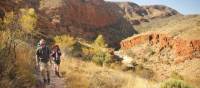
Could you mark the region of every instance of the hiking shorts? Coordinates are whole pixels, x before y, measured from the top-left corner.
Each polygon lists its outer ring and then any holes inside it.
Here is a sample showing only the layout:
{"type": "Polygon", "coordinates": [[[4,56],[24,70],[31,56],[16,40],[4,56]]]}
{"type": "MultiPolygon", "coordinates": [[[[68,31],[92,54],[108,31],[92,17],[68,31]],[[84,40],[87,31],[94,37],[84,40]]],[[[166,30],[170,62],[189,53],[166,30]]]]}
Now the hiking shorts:
{"type": "Polygon", "coordinates": [[[49,67],[50,69],[49,64],[49,63],[40,62],[39,64],[40,68],[39,66],[41,72],[45,72],[50,71],[49,67]]]}
{"type": "Polygon", "coordinates": [[[59,65],[60,65],[60,60],[54,60],[54,64],[59,65]]]}

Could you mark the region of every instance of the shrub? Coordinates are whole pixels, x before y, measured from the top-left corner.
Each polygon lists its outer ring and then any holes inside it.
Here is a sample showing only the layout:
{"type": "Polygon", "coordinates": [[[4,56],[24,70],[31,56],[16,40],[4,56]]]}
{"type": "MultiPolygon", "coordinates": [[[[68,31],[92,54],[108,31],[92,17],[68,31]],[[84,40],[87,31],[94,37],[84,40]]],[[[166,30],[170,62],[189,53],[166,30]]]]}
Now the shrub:
{"type": "Polygon", "coordinates": [[[183,80],[183,77],[179,74],[176,72],[172,72],[170,76],[172,77],[170,78],[181,80],[183,80]]]}
{"type": "Polygon", "coordinates": [[[111,57],[110,59],[110,54],[107,52],[105,52],[99,51],[95,53],[92,58],[92,61],[99,65],[108,64],[111,60],[110,61],[111,57]]]}
{"type": "Polygon", "coordinates": [[[160,88],[192,88],[192,87],[181,80],[174,79],[170,79],[168,80],[167,80],[162,83],[161,84],[160,88]]]}
{"type": "MultiPolygon", "coordinates": [[[[19,26],[29,25],[27,28],[31,26],[33,29],[34,27],[35,26],[31,24],[36,24],[36,21],[29,23],[30,19],[26,19],[26,21],[21,21],[21,17],[18,17],[15,12],[9,12],[11,13],[7,13],[5,18],[3,22],[3,24],[1,24],[0,39],[1,39],[0,44],[0,88],[31,88],[34,84],[35,86],[35,78],[33,74],[34,72],[34,60],[33,58],[34,54],[34,50],[31,46],[29,42],[25,41],[25,38],[28,32],[24,32],[23,27],[21,27],[19,26]],[[24,24],[25,25],[20,25],[20,24],[24,24]]],[[[29,40],[31,40],[30,37],[29,40]]],[[[23,19],[23,14],[22,17],[23,19]]]]}
{"type": "Polygon", "coordinates": [[[84,47],[82,50],[84,54],[86,56],[84,57],[88,60],[91,60],[95,63],[99,65],[107,64],[110,63],[111,59],[111,56],[107,48],[106,49],[107,45],[105,42],[105,40],[104,40],[102,35],[99,35],[96,39],[92,45],[91,43],[91,47],[86,47],[88,48],[84,47]]]}
{"type": "Polygon", "coordinates": [[[74,50],[74,45],[76,44],[76,40],[72,37],[68,35],[60,35],[62,36],[57,36],[54,38],[55,44],[59,45],[61,49],[64,53],[64,54],[69,55],[70,54],[71,56],[72,52],[73,48],[74,50]]]}
{"type": "Polygon", "coordinates": [[[20,16],[19,22],[21,26],[23,31],[30,33],[33,31],[36,25],[37,17],[34,9],[32,8],[28,9],[20,9],[21,13],[21,18],[20,16]]]}
{"type": "Polygon", "coordinates": [[[34,85],[35,81],[34,81],[35,79],[33,75],[34,68],[33,61],[33,49],[26,43],[18,42],[18,40],[13,38],[13,36],[11,32],[9,31],[2,32],[1,30],[0,35],[1,35],[0,37],[2,40],[0,43],[0,48],[1,46],[0,53],[0,58],[1,56],[0,63],[0,68],[1,66],[0,73],[0,78],[1,76],[0,83],[0,87],[3,88],[24,88],[31,87],[34,85]]]}
{"type": "Polygon", "coordinates": [[[104,39],[102,35],[99,35],[96,39],[92,45],[95,47],[104,48],[108,47],[107,46],[107,44],[106,44],[104,39]]]}

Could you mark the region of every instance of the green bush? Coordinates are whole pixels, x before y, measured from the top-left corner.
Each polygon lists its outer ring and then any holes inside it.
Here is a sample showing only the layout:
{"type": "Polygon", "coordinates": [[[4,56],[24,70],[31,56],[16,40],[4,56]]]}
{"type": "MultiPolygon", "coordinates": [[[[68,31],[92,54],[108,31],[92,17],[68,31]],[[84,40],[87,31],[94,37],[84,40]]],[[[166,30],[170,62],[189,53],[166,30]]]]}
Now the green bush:
{"type": "Polygon", "coordinates": [[[0,43],[0,64],[1,69],[0,70],[0,78],[1,76],[0,83],[0,88],[27,88],[32,87],[35,83],[35,79],[33,75],[34,70],[33,55],[34,51],[32,47],[27,43],[22,43],[23,41],[15,39],[13,35],[12,35],[13,33],[9,31],[5,31],[5,32],[0,31],[0,37],[2,40],[0,43]],[[18,42],[19,41],[21,42],[18,42]]]}
{"type": "Polygon", "coordinates": [[[176,72],[172,72],[170,76],[172,77],[170,78],[181,80],[183,80],[183,77],[179,74],[176,72]]]}
{"type": "Polygon", "coordinates": [[[21,22],[21,15],[19,18],[19,14],[16,12],[11,12],[7,13],[4,19],[3,24],[1,24],[0,37],[1,41],[0,42],[0,80],[0,88],[30,88],[34,86],[36,81],[35,82],[34,69],[34,50],[32,46],[30,45],[31,43],[26,41],[26,37],[28,37],[28,40],[33,40],[27,36],[25,35],[28,35],[28,32],[25,32],[21,24],[28,25],[33,28],[31,29],[32,31],[34,27],[35,26],[31,24],[36,24],[36,21],[29,23],[31,22],[26,22],[31,20],[27,19],[26,20],[26,21],[21,22]]]}
{"type": "Polygon", "coordinates": [[[87,60],[91,60],[95,63],[102,66],[103,64],[107,64],[110,63],[111,59],[111,56],[108,50],[107,45],[105,42],[105,41],[102,35],[99,35],[96,39],[92,45],[91,43],[91,47],[86,47],[82,48],[83,53],[85,56],[84,58],[87,60]]]}
{"type": "Polygon", "coordinates": [[[68,55],[72,55],[72,52],[74,48],[75,43],[76,45],[76,40],[72,37],[68,35],[60,35],[62,36],[57,36],[54,38],[55,44],[59,45],[59,46],[62,51],[63,53],[64,51],[64,54],[68,55]]]}
{"type": "Polygon", "coordinates": [[[161,84],[160,88],[194,88],[192,87],[184,82],[185,81],[174,79],[170,79],[168,80],[167,80],[162,83],[161,84]]]}
{"type": "Polygon", "coordinates": [[[97,64],[102,66],[104,64],[108,64],[111,60],[110,54],[107,52],[97,51],[99,52],[95,52],[97,53],[93,55],[92,60],[94,62],[97,64]]]}
{"type": "Polygon", "coordinates": [[[37,17],[34,9],[32,8],[28,9],[20,9],[21,13],[21,16],[19,20],[20,25],[22,30],[26,32],[31,33],[34,29],[36,27],[37,17]]]}

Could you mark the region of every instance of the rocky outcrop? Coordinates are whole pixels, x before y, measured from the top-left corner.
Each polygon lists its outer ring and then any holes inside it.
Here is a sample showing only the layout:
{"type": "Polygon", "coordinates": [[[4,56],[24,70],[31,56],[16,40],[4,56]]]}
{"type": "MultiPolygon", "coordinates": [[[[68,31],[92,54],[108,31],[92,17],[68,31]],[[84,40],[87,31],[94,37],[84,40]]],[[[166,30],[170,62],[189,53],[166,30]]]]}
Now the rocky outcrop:
{"type": "Polygon", "coordinates": [[[41,4],[41,6],[40,10],[43,11],[44,11],[44,13],[52,18],[53,21],[54,19],[61,20],[65,20],[66,24],[70,25],[74,25],[79,26],[82,24],[85,24],[87,27],[87,25],[91,27],[96,28],[102,27],[115,23],[120,17],[112,11],[110,11],[108,7],[107,9],[106,6],[103,0],[54,0],[46,1],[48,0],[43,0],[44,4],[41,4]]]}
{"type": "Polygon", "coordinates": [[[136,36],[130,38],[121,42],[121,48],[124,49],[134,48],[136,46],[141,44],[148,43],[153,46],[156,45],[158,46],[160,52],[156,52],[159,53],[161,53],[162,50],[167,47],[170,47],[171,51],[172,51],[176,52],[174,53],[176,57],[175,58],[177,59],[173,60],[178,63],[181,62],[182,62],[188,59],[196,58],[200,58],[200,40],[186,40],[179,38],[175,38],[170,36],[166,34],[158,33],[147,33],[143,34],[140,34],[136,36]]]}
{"type": "MultiPolygon", "coordinates": [[[[200,65],[196,65],[200,63],[200,41],[199,39],[195,40],[188,40],[184,39],[181,37],[173,37],[169,34],[157,32],[149,32],[145,33],[139,34],[138,35],[131,37],[128,38],[122,41],[121,44],[120,55],[123,56],[132,58],[132,62],[144,66],[144,68],[150,69],[154,72],[154,76],[151,78],[159,81],[162,80],[169,78],[173,72],[176,72],[184,77],[185,80],[192,80],[195,82],[194,83],[199,81],[200,79],[198,79],[200,71],[195,69],[200,69],[200,65]]],[[[198,84],[193,84],[196,85],[200,85],[198,84]]]]}
{"type": "Polygon", "coordinates": [[[132,25],[140,25],[141,23],[148,22],[153,19],[157,18],[161,18],[168,17],[176,15],[181,15],[180,13],[173,9],[169,7],[161,5],[156,5],[144,6],[140,6],[134,3],[130,2],[117,2],[119,3],[115,3],[122,9],[122,11],[119,9],[117,10],[121,11],[126,19],[130,21],[132,25]]]}
{"type": "Polygon", "coordinates": [[[23,8],[35,8],[36,14],[37,12],[38,21],[37,30],[43,34],[47,35],[51,38],[57,35],[68,34],[74,37],[79,37],[90,41],[95,39],[99,34],[102,34],[105,38],[108,45],[114,47],[118,47],[120,46],[119,42],[123,39],[136,33],[136,32],[132,26],[127,20],[123,18],[123,15],[114,8],[119,8],[119,6],[105,2],[103,1],[105,0],[2,0],[4,1],[0,1],[0,8],[4,10],[5,11],[18,11],[18,9],[23,8]]]}
{"type": "Polygon", "coordinates": [[[63,34],[67,34],[71,35],[75,37],[80,37],[89,40],[94,40],[97,36],[98,34],[102,34],[105,38],[109,46],[119,47],[119,42],[123,39],[136,33],[131,25],[127,20],[123,18],[123,15],[119,14],[119,12],[112,8],[116,7],[107,3],[102,0],[44,0],[42,1],[46,3],[41,4],[39,11],[39,22],[38,26],[41,30],[40,31],[44,33],[54,35],[63,34]]]}
{"type": "Polygon", "coordinates": [[[142,6],[147,12],[148,13],[148,17],[151,19],[158,18],[167,17],[175,15],[182,15],[180,13],[173,9],[169,7],[161,5],[151,5],[147,6],[142,6]]]}
{"type": "Polygon", "coordinates": [[[2,7],[4,11],[14,10],[18,9],[22,7],[30,8],[34,8],[37,12],[38,18],[38,23],[37,27],[41,33],[45,34],[51,37],[54,37],[55,35],[68,34],[75,37],[79,37],[83,38],[87,40],[93,40],[100,34],[104,35],[105,38],[109,46],[116,47],[120,47],[119,42],[127,37],[131,36],[136,33],[137,33],[132,26],[133,25],[138,25],[144,22],[149,22],[151,18],[161,17],[165,17],[180,14],[174,10],[164,6],[147,6],[143,7],[136,4],[127,2],[121,3],[106,2],[103,0],[18,0],[11,0],[3,1],[5,0],[1,1],[0,0],[1,9],[2,7]]]}

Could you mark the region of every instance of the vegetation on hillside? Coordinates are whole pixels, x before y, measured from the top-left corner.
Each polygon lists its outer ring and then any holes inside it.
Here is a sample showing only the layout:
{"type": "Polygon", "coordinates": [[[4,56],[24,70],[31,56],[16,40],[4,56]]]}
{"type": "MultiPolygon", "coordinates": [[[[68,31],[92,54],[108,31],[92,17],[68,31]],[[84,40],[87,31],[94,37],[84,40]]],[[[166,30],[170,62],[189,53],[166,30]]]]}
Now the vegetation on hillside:
{"type": "MultiPolygon", "coordinates": [[[[155,68],[159,71],[156,67],[161,66],[166,64],[169,66],[164,68],[163,66],[164,70],[169,69],[173,66],[166,59],[168,57],[174,61],[174,57],[170,57],[171,52],[167,48],[160,50],[154,49],[154,47],[143,45],[145,46],[133,47],[137,51],[131,51],[131,48],[128,55],[129,56],[135,59],[140,60],[139,62],[133,61],[134,67],[133,67],[135,72],[129,70],[110,69],[115,66],[113,55],[114,53],[112,49],[108,47],[104,38],[105,36],[101,35],[97,36],[96,40],[89,43],[80,39],[80,40],[69,35],[58,35],[53,38],[55,44],[59,45],[59,46],[62,51],[61,72],[66,81],[66,88],[192,88],[190,85],[185,83],[185,81],[189,83],[193,82],[198,88],[199,82],[195,81],[200,79],[196,76],[193,76],[195,80],[185,80],[186,77],[175,72],[170,75],[172,79],[166,80],[162,82],[156,82],[150,79],[153,76],[159,74],[154,74],[152,68],[155,68]],[[156,63],[157,66],[153,67],[148,67],[148,64],[154,64],[153,60],[154,61],[158,61],[163,60],[161,65],[156,63]],[[164,59],[160,58],[156,58],[156,51],[162,52],[162,55],[164,59]],[[131,53],[135,52],[135,54],[131,53]]],[[[34,44],[38,37],[36,33],[37,15],[34,9],[29,7],[16,10],[18,12],[7,12],[4,20],[0,19],[0,83],[0,88],[30,88],[34,87],[37,81],[38,81],[35,76],[35,65],[34,61],[35,57],[34,44]]],[[[199,35],[200,33],[199,29],[200,23],[199,16],[178,16],[162,19],[156,19],[138,26],[135,27],[140,33],[149,31],[166,32],[175,36],[179,36],[190,39],[200,39],[199,35]]],[[[129,29],[129,27],[127,24],[120,21],[119,24],[124,24],[128,27],[123,30],[118,30],[118,23],[117,23],[115,28],[109,28],[109,30],[103,30],[102,34],[106,33],[111,34],[107,40],[113,40],[107,42],[114,42],[117,40],[116,44],[122,39],[120,38],[133,34],[125,29],[129,29]],[[112,35],[119,35],[114,37],[112,39],[112,35]],[[120,33],[125,32],[125,35],[120,33]]],[[[198,69],[199,65],[196,60],[197,65],[193,65],[194,69],[198,69]]],[[[45,1],[41,0],[40,4],[44,7],[45,1]]],[[[133,18],[126,14],[126,19],[133,19],[133,18]]],[[[102,32],[94,30],[94,36],[98,33],[102,32]]],[[[48,37],[49,33],[40,33],[48,37]]],[[[189,63],[182,67],[191,67],[189,63]]],[[[51,17],[47,16],[47,20],[51,21],[51,17]]],[[[122,66],[120,61],[116,65],[122,66]]],[[[22,0],[8,0],[11,1],[24,1],[22,0]]],[[[162,75],[170,73],[163,73],[160,72],[162,75]]],[[[136,17],[134,13],[132,17],[136,17]]],[[[66,20],[61,20],[62,23],[66,20]]],[[[69,28],[71,32],[71,25],[69,28]]],[[[64,29],[62,26],[60,29],[64,29]]],[[[74,30],[77,28],[75,26],[74,30]]],[[[58,5],[53,3],[51,4],[58,5]]],[[[90,35],[90,32],[87,33],[90,35]]]]}
{"type": "Polygon", "coordinates": [[[102,35],[99,35],[94,42],[95,43],[92,43],[90,47],[83,47],[82,49],[84,56],[85,60],[90,60],[96,63],[97,64],[103,66],[101,65],[106,64],[110,63],[111,59],[112,59],[110,53],[109,54],[109,49],[107,48],[107,44],[106,44],[104,39],[102,35]]]}
{"type": "Polygon", "coordinates": [[[0,40],[1,38],[0,45],[0,68],[1,66],[0,73],[0,87],[3,88],[28,88],[32,87],[35,83],[35,78],[33,74],[34,73],[34,69],[33,56],[34,52],[33,48],[30,43],[31,40],[28,32],[23,30],[33,30],[35,26],[36,25],[34,25],[36,21],[32,21],[29,19],[36,20],[36,17],[32,17],[31,15],[27,15],[25,14],[29,14],[30,10],[32,15],[35,14],[33,9],[23,9],[24,12],[22,12],[19,14],[18,14],[14,12],[7,13],[7,14],[1,25],[0,34],[0,40]]]}
{"type": "Polygon", "coordinates": [[[65,57],[68,59],[64,59],[61,64],[61,72],[64,77],[66,80],[65,82],[66,84],[65,88],[148,88],[155,88],[159,86],[155,82],[146,80],[139,77],[130,72],[130,73],[117,70],[109,69],[111,68],[103,67],[103,68],[91,62],[85,62],[81,60],[73,58],[71,58],[65,57]]]}
{"type": "Polygon", "coordinates": [[[171,79],[167,80],[162,83],[160,88],[194,88],[192,87],[184,82],[185,81],[174,79],[171,79]]]}
{"type": "Polygon", "coordinates": [[[68,35],[62,35],[54,37],[54,40],[55,44],[59,45],[59,46],[62,51],[63,52],[65,52],[62,54],[67,55],[72,55],[72,51],[73,51],[75,47],[74,47],[77,41],[75,40],[76,39],[68,35]]]}
{"type": "Polygon", "coordinates": [[[174,16],[166,18],[158,19],[151,20],[151,22],[142,24],[137,26],[135,26],[135,29],[140,33],[151,31],[162,32],[169,34],[169,35],[181,37],[185,39],[191,39],[189,40],[196,39],[200,39],[200,35],[199,37],[200,31],[200,27],[199,29],[200,23],[200,16],[196,15],[190,15],[188,16],[174,16]]]}

